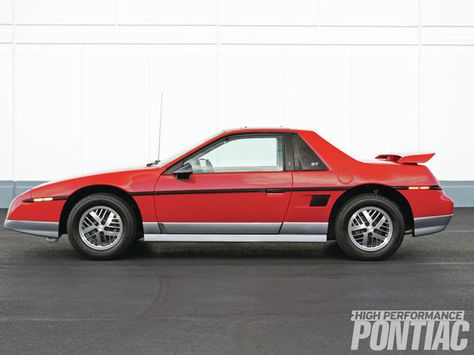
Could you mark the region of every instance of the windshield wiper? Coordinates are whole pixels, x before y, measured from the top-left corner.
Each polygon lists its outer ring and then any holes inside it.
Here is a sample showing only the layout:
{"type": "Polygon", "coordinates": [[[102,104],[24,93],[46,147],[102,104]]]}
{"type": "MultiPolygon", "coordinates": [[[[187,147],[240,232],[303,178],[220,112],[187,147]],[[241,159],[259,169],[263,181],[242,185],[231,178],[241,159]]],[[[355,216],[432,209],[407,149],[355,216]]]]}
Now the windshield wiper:
{"type": "Polygon", "coordinates": [[[154,161],[145,165],[148,167],[155,166],[159,164],[160,160],[158,159],[154,161]]]}

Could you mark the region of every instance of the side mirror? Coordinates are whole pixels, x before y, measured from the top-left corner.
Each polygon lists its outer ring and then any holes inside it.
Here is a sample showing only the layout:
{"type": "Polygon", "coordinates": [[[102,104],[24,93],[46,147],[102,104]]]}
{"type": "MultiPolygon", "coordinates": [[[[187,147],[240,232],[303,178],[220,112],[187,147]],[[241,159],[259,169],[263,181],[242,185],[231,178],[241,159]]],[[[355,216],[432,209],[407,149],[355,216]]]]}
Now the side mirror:
{"type": "Polygon", "coordinates": [[[194,172],[190,163],[186,163],[181,167],[173,172],[173,173],[177,179],[189,179],[191,174],[194,172]]]}

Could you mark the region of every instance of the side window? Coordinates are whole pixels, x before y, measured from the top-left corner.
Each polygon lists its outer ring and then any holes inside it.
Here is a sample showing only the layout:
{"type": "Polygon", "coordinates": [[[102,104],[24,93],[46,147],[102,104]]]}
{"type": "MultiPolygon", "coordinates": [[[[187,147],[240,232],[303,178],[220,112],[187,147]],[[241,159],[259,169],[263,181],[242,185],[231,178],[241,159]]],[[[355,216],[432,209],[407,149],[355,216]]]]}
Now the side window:
{"type": "Polygon", "coordinates": [[[293,136],[294,158],[295,170],[327,170],[327,167],[325,165],[308,145],[304,142],[302,138],[296,134],[293,136]]]}
{"type": "Polygon", "coordinates": [[[264,136],[257,136],[237,137],[222,141],[218,146],[214,146],[199,153],[184,162],[184,164],[190,163],[195,173],[246,172],[283,171],[283,136],[276,136],[266,135],[264,136]]]}

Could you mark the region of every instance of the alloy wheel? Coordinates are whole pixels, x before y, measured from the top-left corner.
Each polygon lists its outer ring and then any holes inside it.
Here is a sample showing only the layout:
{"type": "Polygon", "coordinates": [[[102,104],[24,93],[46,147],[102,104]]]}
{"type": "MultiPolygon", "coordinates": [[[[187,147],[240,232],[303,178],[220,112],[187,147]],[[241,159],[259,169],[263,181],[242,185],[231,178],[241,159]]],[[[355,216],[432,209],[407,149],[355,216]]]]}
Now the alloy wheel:
{"type": "Polygon", "coordinates": [[[91,208],[90,208],[82,214],[79,223],[79,230],[82,241],[90,248],[96,250],[108,250],[117,244],[123,236],[123,225],[121,217],[116,211],[109,207],[105,206],[96,206],[91,208]]]}
{"type": "Polygon", "coordinates": [[[389,215],[383,210],[377,207],[369,206],[358,210],[350,217],[348,225],[348,231],[351,242],[358,248],[365,251],[376,251],[381,249],[387,245],[391,239],[393,234],[393,222],[389,215]]]}

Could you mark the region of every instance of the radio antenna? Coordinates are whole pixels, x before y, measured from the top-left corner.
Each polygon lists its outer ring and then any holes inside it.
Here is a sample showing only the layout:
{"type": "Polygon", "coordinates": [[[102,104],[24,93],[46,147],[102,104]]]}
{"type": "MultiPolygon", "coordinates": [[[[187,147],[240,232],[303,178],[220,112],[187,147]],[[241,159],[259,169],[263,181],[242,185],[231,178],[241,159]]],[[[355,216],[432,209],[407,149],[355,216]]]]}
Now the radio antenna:
{"type": "Polygon", "coordinates": [[[160,158],[161,138],[162,127],[162,123],[163,105],[163,92],[161,92],[160,102],[160,106],[159,125],[159,131],[157,155],[157,159],[159,162],[160,158]]]}
{"type": "Polygon", "coordinates": [[[147,164],[145,165],[149,167],[158,165],[160,161],[160,157],[161,137],[162,120],[163,104],[163,92],[161,92],[160,105],[159,125],[158,128],[159,129],[158,136],[158,141],[157,158],[155,161],[147,164]]]}

